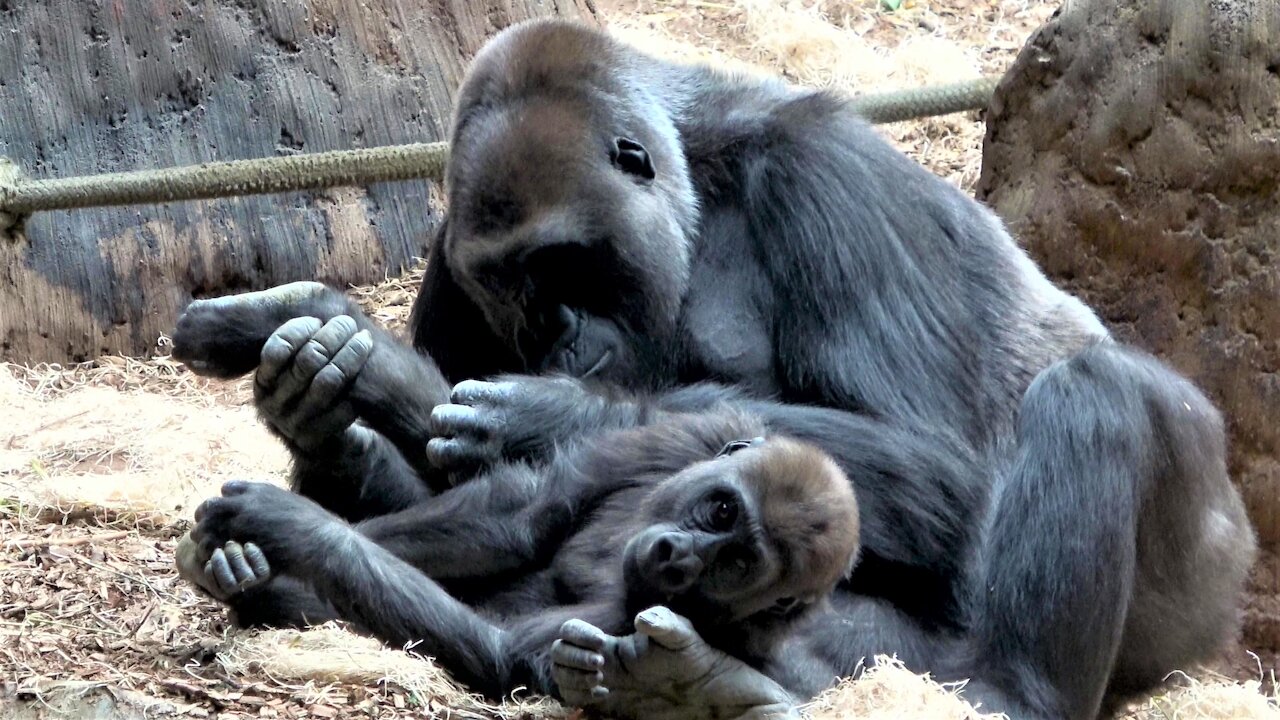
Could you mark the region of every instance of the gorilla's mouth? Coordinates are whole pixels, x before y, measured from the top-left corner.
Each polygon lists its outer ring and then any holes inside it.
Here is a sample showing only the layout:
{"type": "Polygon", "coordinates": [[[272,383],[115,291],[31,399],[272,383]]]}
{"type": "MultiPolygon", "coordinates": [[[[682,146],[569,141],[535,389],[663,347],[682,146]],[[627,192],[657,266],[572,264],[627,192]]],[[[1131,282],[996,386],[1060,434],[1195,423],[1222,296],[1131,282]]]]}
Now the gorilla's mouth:
{"type": "Polygon", "coordinates": [[[562,305],[558,307],[555,320],[561,330],[547,351],[540,372],[558,371],[580,378],[588,378],[605,370],[616,357],[610,334],[606,331],[607,325],[583,311],[562,305]]]}
{"type": "Polygon", "coordinates": [[[606,368],[613,358],[613,350],[606,348],[600,357],[581,377],[585,379],[590,377],[606,368]]]}

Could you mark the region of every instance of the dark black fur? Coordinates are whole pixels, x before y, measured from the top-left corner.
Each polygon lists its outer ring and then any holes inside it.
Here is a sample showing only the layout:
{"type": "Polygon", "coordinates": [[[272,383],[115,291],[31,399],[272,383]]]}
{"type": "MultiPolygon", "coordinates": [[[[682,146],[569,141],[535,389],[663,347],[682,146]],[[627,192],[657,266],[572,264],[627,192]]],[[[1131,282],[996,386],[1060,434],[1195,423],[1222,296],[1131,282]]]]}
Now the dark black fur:
{"type": "MultiPolygon", "coordinates": [[[[766,610],[717,601],[705,594],[725,548],[811,542],[808,538],[755,537],[751,532],[763,522],[760,503],[742,474],[753,458],[721,452],[727,443],[767,432],[758,420],[733,411],[688,415],[662,414],[662,422],[603,435],[600,443],[563,448],[543,467],[504,462],[425,504],[349,526],[311,500],[265,484],[232,483],[197,511],[198,524],[191,536],[207,555],[231,540],[255,543],[272,560],[272,582],[228,601],[245,622],[295,626],[338,618],[394,645],[414,644],[473,688],[498,700],[521,686],[556,695],[549,652],[565,621],[581,618],[614,635],[633,632],[632,617],[659,602],[691,618],[699,632],[716,647],[761,667],[770,659],[783,630],[804,619],[811,604],[780,612],[768,607],[773,598],[745,598],[766,610]],[[627,546],[646,533],[673,533],[697,543],[686,552],[699,554],[707,569],[671,597],[630,564],[624,574],[624,557],[644,563],[645,550],[627,546]],[[742,492],[732,529],[708,527],[701,496],[728,486],[742,492]]],[[[786,596],[796,591],[782,570],[768,589],[786,596]]],[[[846,574],[852,555],[845,555],[839,568],[805,568],[802,573],[846,574]]],[[[772,452],[769,439],[739,446],[760,456],[772,452]]],[[[831,518],[857,527],[852,503],[831,518]]],[[[755,557],[743,573],[748,581],[766,572],[755,557]]],[[[781,463],[786,472],[804,472],[805,465],[781,463]]],[[[678,552],[661,560],[668,565],[682,557],[678,552]]],[[[840,529],[846,538],[857,529],[840,529]]]]}
{"type": "MultiPolygon", "coordinates": [[[[640,400],[590,393],[574,383],[514,378],[495,394],[437,408],[430,424],[420,414],[446,401],[441,382],[396,384],[425,363],[395,348],[371,359],[352,392],[368,394],[361,417],[381,432],[373,450],[341,448],[323,462],[325,487],[360,488],[373,460],[395,467],[393,447],[418,458],[403,487],[444,468],[455,474],[500,457],[538,457],[558,442],[646,422],[653,407],[697,411],[727,400],[758,414],[772,430],[811,440],[839,459],[854,480],[862,508],[863,561],[829,614],[796,636],[777,664],[791,686],[817,691],[874,653],[898,654],[912,667],[945,679],[973,678],[967,694],[1015,717],[1093,718],[1117,700],[1207,656],[1236,628],[1238,594],[1255,545],[1239,496],[1226,477],[1222,418],[1187,381],[1147,355],[1114,343],[1089,309],[1048,282],[987,210],[888,146],[835,95],[661,62],[579,26],[532,23],[505,32],[478,56],[460,94],[449,174],[449,217],[435,244],[414,314],[414,346],[435,359],[448,383],[500,373],[559,371],[642,393],[640,400]],[[644,148],[654,176],[618,162],[619,137],[644,148]]],[[[271,334],[270,322],[232,319],[200,325],[192,335],[271,334]]],[[[299,487],[315,481],[304,456],[295,475],[299,487]]],[[[428,606],[387,606],[381,612],[427,612],[428,606]]]]}

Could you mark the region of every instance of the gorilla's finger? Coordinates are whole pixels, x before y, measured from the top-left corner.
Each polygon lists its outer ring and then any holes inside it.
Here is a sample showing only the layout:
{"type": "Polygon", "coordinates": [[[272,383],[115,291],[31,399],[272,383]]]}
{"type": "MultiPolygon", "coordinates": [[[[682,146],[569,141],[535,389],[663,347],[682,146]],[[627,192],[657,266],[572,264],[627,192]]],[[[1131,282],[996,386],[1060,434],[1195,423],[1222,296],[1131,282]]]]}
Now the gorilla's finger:
{"type": "Polygon", "coordinates": [[[372,353],[374,346],[372,334],[367,330],[361,330],[349,338],[345,344],[331,357],[330,365],[339,369],[346,378],[353,379],[357,376],[368,360],[372,353]]]}
{"type": "Polygon", "coordinates": [[[174,559],[179,575],[190,582],[201,585],[200,581],[204,576],[204,568],[208,559],[201,551],[199,546],[191,534],[187,533],[180,540],[174,552],[174,559]]]}
{"type": "Polygon", "coordinates": [[[314,344],[319,352],[326,358],[333,358],[359,331],[356,321],[348,315],[339,315],[332,318],[318,331],[309,339],[309,344],[314,344]]]}
{"type": "Polygon", "coordinates": [[[510,393],[513,385],[505,382],[499,383],[476,380],[464,380],[455,385],[451,392],[451,402],[460,405],[472,405],[478,403],[494,402],[502,399],[510,393]]]}
{"type": "MultiPolygon", "coordinates": [[[[301,422],[335,410],[341,396],[347,392],[368,359],[372,350],[372,335],[366,331],[360,331],[350,338],[348,342],[334,355],[332,360],[316,373],[300,402],[295,414],[301,422]]],[[[343,428],[355,419],[355,411],[351,409],[351,417],[338,430],[343,428]]]]}
{"type": "Polygon", "coordinates": [[[433,407],[430,418],[430,430],[434,436],[455,436],[461,434],[470,434],[488,438],[497,428],[497,422],[490,414],[480,412],[470,406],[458,404],[443,404],[433,407]]]}
{"type": "Polygon", "coordinates": [[[603,651],[611,637],[600,629],[584,621],[577,619],[566,621],[560,628],[559,638],[565,643],[571,644],[588,650],[603,651]]]}
{"type": "Polygon", "coordinates": [[[211,516],[218,511],[223,504],[222,497],[215,497],[204,500],[197,508],[194,513],[194,519],[198,524],[211,516]]]}
{"type": "Polygon", "coordinates": [[[261,550],[255,543],[250,542],[244,544],[243,548],[246,559],[256,576],[261,579],[265,579],[269,577],[271,573],[270,566],[265,556],[261,550]]]}
{"type": "Polygon", "coordinates": [[[482,452],[479,446],[474,441],[451,438],[434,437],[428,441],[426,452],[427,459],[435,468],[444,470],[464,468],[482,463],[487,454],[482,452]]]}
{"type": "Polygon", "coordinates": [[[254,584],[260,580],[246,559],[243,548],[238,542],[230,541],[224,546],[223,551],[228,565],[236,581],[238,587],[243,588],[249,585],[254,584]]]}
{"type": "Polygon", "coordinates": [[[601,654],[577,646],[559,639],[553,642],[551,657],[553,663],[583,671],[596,671],[604,666],[605,659],[601,654]]]}
{"type": "Polygon", "coordinates": [[[556,665],[553,669],[556,682],[561,690],[570,690],[589,691],[600,684],[603,680],[603,674],[597,671],[589,672],[584,672],[574,669],[556,665]]]}
{"type": "MultiPolygon", "coordinates": [[[[595,700],[589,691],[580,690],[570,687],[559,687],[560,695],[563,703],[566,707],[577,708],[584,708],[592,704],[595,700]]],[[[553,671],[553,680],[557,677],[553,671]]],[[[561,684],[557,681],[557,687],[561,684]]]]}
{"type": "Polygon", "coordinates": [[[228,594],[236,591],[239,584],[222,548],[218,548],[212,555],[206,569],[216,581],[219,589],[228,594]]]}
{"type": "Polygon", "coordinates": [[[224,483],[221,488],[221,493],[223,497],[231,497],[245,494],[251,490],[254,483],[243,480],[232,480],[224,483]]]}
{"type": "Polygon", "coordinates": [[[341,315],[333,318],[326,323],[298,349],[294,356],[291,366],[279,377],[277,392],[293,397],[297,397],[308,391],[315,376],[319,373],[356,333],[358,329],[354,320],[350,316],[341,315]]]}
{"type": "Polygon", "coordinates": [[[691,622],[682,616],[676,614],[664,606],[655,606],[639,613],[635,619],[635,625],[638,632],[649,637],[660,646],[673,650],[685,649],[701,641],[691,622]]]}
{"type": "Polygon", "coordinates": [[[309,317],[292,318],[279,327],[268,339],[262,349],[259,366],[255,375],[255,385],[268,392],[274,388],[279,377],[291,364],[294,356],[323,326],[319,318],[309,317]]]}
{"type": "Polygon", "coordinates": [[[552,346],[543,363],[544,371],[550,364],[550,360],[558,353],[570,348],[578,341],[581,330],[582,316],[578,313],[564,305],[560,305],[557,312],[557,319],[561,328],[561,333],[552,346]]]}

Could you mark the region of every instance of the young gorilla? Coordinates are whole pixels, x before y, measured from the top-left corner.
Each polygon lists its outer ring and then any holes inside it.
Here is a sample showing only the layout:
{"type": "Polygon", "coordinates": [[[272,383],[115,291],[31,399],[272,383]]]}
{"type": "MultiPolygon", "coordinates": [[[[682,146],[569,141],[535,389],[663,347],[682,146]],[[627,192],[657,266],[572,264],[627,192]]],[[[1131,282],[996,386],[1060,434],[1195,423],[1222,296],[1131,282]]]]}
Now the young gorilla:
{"type": "MultiPolygon", "coordinates": [[[[733,412],[674,415],[648,427],[605,434],[595,442],[561,449],[545,467],[505,463],[434,499],[428,508],[371,519],[352,527],[308,499],[267,484],[231,483],[199,508],[191,540],[213,567],[207,575],[186,561],[183,572],[234,606],[240,590],[274,572],[308,578],[319,598],[360,629],[394,645],[413,641],[473,689],[498,699],[521,686],[545,693],[602,695],[629,690],[604,683],[606,664],[624,662],[634,642],[689,643],[693,630],[714,647],[759,668],[772,659],[780,634],[819,602],[851,571],[858,547],[858,510],[848,478],[830,458],[811,446],[778,436],[742,440],[766,431],[758,420],[733,412]],[[629,635],[641,632],[619,645],[604,634],[629,635]]],[[[792,698],[775,685],[752,683],[740,688],[722,688],[736,702],[769,714],[788,712],[792,698]]],[[[628,715],[647,718],[641,706],[632,706],[628,715]]]]}
{"type": "MultiPolygon", "coordinates": [[[[1256,546],[1240,498],[1226,472],[1223,420],[1207,397],[1149,354],[1115,343],[1090,309],[1048,281],[989,211],[892,148],[834,94],[658,60],[588,27],[547,20],[505,30],[477,54],[459,91],[446,178],[448,213],[433,246],[413,317],[414,346],[438,364],[375,332],[311,284],[194,304],[174,335],[174,353],[212,373],[255,367],[263,341],[268,345],[258,372],[259,410],[294,449],[294,485],[353,519],[404,508],[496,461],[543,457],[559,444],[650,421],[654,411],[699,411],[726,401],[748,410],[774,432],[813,443],[838,461],[856,486],[861,516],[862,560],[794,650],[798,679],[817,691],[877,653],[896,654],[911,668],[948,680],[969,679],[966,695],[1016,718],[1095,718],[1132,694],[1211,656],[1238,627],[1239,594],[1256,546]],[[580,382],[527,376],[475,383],[500,373],[556,372],[614,386],[606,395],[580,382]]],[[[714,715],[700,687],[658,685],[649,698],[668,698],[673,716],[714,715]]],[[[711,651],[661,656],[672,673],[696,672],[711,651]]],[[[272,582],[256,608],[281,608],[298,595],[272,582]]],[[[644,657],[612,672],[640,683],[644,657]]],[[[608,714],[615,697],[577,699],[608,714]]],[[[718,677],[750,682],[739,668],[718,677]]]]}

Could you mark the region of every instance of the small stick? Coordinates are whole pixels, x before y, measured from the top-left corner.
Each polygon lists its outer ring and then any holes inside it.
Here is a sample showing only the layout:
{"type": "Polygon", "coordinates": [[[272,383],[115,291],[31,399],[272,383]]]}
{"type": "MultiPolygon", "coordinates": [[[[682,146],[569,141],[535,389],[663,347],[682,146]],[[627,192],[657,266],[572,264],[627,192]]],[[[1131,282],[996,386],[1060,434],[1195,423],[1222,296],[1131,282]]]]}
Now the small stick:
{"type": "Polygon", "coordinates": [[[9,540],[4,543],[8,547],[18,547],[29,544],[50,547],[54,546],[61,547],[77,546],[97,541],[107,542],[125,538],[130,535],[130,531],[120,531],[96,535],[89,535],[72,538],[56,538],[44,539],[26,538],[9,540]]]}

